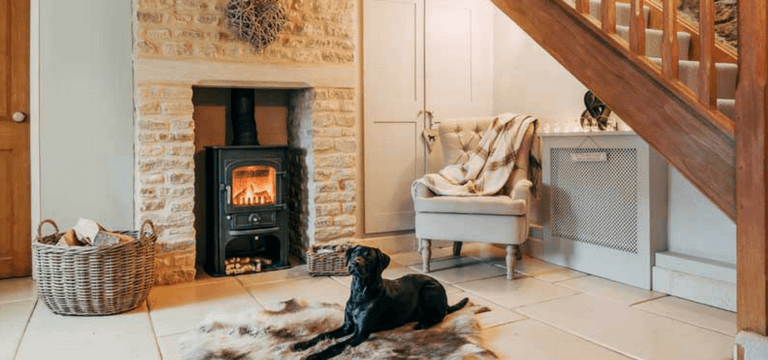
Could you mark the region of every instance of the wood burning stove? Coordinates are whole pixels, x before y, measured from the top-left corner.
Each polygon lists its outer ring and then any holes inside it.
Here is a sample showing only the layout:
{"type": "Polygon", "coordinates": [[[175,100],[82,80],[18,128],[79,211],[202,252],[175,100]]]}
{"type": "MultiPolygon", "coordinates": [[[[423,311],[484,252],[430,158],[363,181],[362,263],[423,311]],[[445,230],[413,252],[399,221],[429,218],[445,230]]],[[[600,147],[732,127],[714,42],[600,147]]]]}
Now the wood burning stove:
{"type": "Polygon", "coordinates": [[[207,243],[206,270],[210,275],[219,276],[284,268],[289,266],[288,257],[289,238],[287,209],[286,205],[288,193],[287,160],[287,146],[223,146],[221,147],[206,147],[207,196],[206,245],[207,243]]]}

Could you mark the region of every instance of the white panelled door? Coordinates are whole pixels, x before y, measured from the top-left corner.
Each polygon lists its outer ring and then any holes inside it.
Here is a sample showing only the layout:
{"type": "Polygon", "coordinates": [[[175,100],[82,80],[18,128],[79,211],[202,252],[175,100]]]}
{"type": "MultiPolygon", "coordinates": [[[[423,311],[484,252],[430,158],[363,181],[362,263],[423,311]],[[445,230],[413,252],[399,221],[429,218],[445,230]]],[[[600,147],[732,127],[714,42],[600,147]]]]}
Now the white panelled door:
{"type": "Polygon", "coordinates": [[[427,171],[437,171],[443,166],[438,143],[433,144],[433,151],[429,152],[422,135],[423,131],[431,126],[436,127],[440,119],[490,115],[492,111],[493,88],[492,69],[492,3],[482,0],[366,0],[364,4],[364,106],[365,146],[365,232],[369,234],[413,229],[415,216],[410,195],[410,184],[427,171]]]}
{"type": "Polygon", "coordinates": [[[424,145],[420,138],[420,132],[424,127],[423,117],[419,113],[424,106],[423,0],[367,0],[364,5],[364,78],[365,158],[365,233],[374,233],[413,229],[415,216],[410,198],[410,186],[413,180],[423,175],[424,169],[423,151],[424,145]]]}

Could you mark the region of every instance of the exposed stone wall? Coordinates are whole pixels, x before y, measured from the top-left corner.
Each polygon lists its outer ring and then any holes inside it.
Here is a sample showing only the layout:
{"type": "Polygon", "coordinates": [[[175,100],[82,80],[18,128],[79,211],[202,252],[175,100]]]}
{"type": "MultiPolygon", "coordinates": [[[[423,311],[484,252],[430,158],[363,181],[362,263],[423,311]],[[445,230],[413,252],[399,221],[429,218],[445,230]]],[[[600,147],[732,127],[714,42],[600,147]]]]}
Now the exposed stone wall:
{"type": "Polygon", "coordinates": [[[309,244],[354,239],[356,220],[354,213],[356,209],[355,197],[356,163],[355,116],[354,89],[344,88],[317,88],[310,90],[296,92],[289,101],[292,112],[289,117],[290,141],[293,149],[291,156],[294,170],[292,172],[293,190],[291,208],[296,220],[292,235],[296,239],[301,239],[299,246],[293,246],[291,252],[296,256],[302,257],[309,244]]]}
{"type": "MultiPolygon", "coordinates": [[[[287,21],[278,38],[260,53],[248,43],[237,39],[227,28],[225,8],[229,0],[134,0],[134,44],[136,64],[159,60],[165,61],[163,69],[136,70],[136,139],[136,222],[151,218],[158,231],[156,284],[169,284],[193,280],[195,275],[194,180],[194,134],[192,86],[199,83],[199,72],[187,72],[202,63],[216,64],[216,77],[206,72],[205,80],[249,79],[253,81],[281,81],[244,75],[242,66],[234,66],[230,74],[225,66],[247,64],[273,75],[279,66],[317,68],[317,74],[343,66],[353,73],[356,35],[357,0],[282,0],[287,12],[287,21]],[[176,75],[158,80],[169,72],[176,75]]],[[[293,255],[302,257],[309,244],[354,237],[356,220],[355,216],[356,144],[354,88],[325,87],[296,91],[291,102],[297,105],[289,116],[291,173],[297,175],[292,180],[295,198],[289,204],[294,240],[290,250],[293,255]]],[[[290,72],[292,82],[305,82],[314,85],[319,77],[308,71],[306,79],[297,77],[290,72]]]]}
{"type": "Polygon", "coordinates": [[[353,63],[355,48],[355,0],[282,0],[287,12],[287,20],[278,38],[260,53],[247,43],[236,39],[227,27],[226,6],[229,0],[137,0],[137,49],[139,57],[157,57],[244,62],[331,63],[353,63]]]}
{"type": "MultiPolygon", "coordinates": [[[[738,49],[738,33],[737,10],[737,0],[714,0],[715,10],[715,29],[718,39],[738,49]]],[[[680,14],[689,20],[698,24],[699,18],[699,0],[681,0],[679,6],[680,14]]]]}
{"type": "Polygon", "coordinates": [[[189,281],[194,278],[195,248],[194,209],[194,129],[192,95],[192,87],[188,84],[139,83],[137,105],[136,157],[137,161],[137,216],[140,223],[147,219],[152,220],[158,233],[157,254],[156,260],[157,282],[161,284],[189,281]]]}

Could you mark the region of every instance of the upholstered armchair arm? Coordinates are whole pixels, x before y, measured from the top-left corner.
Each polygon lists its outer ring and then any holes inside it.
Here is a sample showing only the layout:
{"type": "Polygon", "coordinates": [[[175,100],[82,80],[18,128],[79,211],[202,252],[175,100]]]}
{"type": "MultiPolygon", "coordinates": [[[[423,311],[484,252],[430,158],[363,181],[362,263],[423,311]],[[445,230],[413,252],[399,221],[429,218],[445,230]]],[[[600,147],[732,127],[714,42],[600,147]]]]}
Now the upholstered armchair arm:
{"type": "Polygon", "coordinates": [[[421,183],[416,183],[414,191],[415,197],[420,198],[431,198],[435,196],[435,193],[431,191],[428,187],[421,183]]]}
{"type": "Polygon", "coordinates": [[[532,181],[525,179],[519,181],[515,184],[510,196],[515,200],[526,200],[526,207],[530,205],[531,195],[531,187],[533,186],[532,181]]]}

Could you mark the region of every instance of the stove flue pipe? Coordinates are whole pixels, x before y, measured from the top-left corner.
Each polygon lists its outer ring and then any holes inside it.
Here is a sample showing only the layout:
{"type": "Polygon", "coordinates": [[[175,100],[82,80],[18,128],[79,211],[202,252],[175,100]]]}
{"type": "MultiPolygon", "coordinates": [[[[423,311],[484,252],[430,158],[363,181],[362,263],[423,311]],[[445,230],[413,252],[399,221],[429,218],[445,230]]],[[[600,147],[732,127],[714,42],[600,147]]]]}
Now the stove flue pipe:
{"type": "Polygon", "coordinates": [[[233,145],[258,145],[258,140],[255,113],[254,89],[245,89],[233,88],[231,95],[231,113],[233,132],[233,145]]]}

